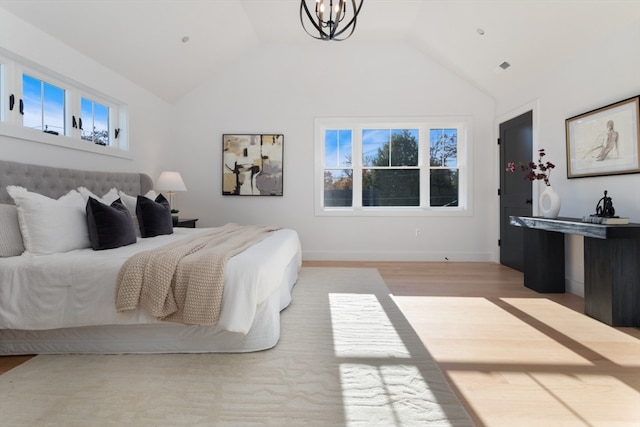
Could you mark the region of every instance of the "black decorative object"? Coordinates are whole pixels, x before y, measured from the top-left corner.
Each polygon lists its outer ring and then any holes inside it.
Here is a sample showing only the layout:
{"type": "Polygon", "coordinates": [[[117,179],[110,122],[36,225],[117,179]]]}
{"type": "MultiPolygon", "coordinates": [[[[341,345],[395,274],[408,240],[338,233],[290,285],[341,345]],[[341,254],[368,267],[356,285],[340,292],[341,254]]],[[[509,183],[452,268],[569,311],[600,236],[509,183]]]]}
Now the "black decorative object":
{"type": "Polygon", "coordinates": [[[608,193],[605,189],[604,195],[598,202],[596,206],[596,213],[588,216],[583,216],[582,221],[584,222],[607,225],[622,224],[629,224],[629,218],[616,216],[611,197],[608,197],[608,193]]]}
{"type": "Polygon", "coordinates": [[[611,197],[607,197],[607,190],[604,190],[604,196],[598,202],[596,209],[596,216],[600,217],[611,218],[615,217],[615,210],[613,206],[611,197]]]}

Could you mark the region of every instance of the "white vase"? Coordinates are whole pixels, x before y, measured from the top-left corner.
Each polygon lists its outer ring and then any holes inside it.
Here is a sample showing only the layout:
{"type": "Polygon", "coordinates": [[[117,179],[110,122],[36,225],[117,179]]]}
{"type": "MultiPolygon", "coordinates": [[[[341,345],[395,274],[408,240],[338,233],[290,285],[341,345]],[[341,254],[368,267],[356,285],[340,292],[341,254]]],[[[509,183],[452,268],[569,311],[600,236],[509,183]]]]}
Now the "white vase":
{"type": "Polygon", "coordinates": [[[547,218],[556,218],[560,210],[561,202],[559,194],[550,186],[546,186],[544,191],[540,194],[539,199],[539,210],[542,217],[547,218]]]}

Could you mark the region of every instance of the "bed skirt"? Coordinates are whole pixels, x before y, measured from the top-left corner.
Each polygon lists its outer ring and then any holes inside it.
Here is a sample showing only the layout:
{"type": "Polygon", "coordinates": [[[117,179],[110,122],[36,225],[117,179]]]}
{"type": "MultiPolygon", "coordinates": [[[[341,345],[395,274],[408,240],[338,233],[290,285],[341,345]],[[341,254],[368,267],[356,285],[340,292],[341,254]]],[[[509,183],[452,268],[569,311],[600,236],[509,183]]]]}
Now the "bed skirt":
{"type": "Polygon", "coordinates": [[[213,326],[190,326],[173,323],[165,323],[130,325],[109,325],[41,330],[20,330],[0,329],[0,355],[47,354],[57,354],[80,353],[88,354],[159,353],[237,353],[257,351],[268,349],[276,345],[280,336],[280,311],[287,307],[291,301],[291,293],[298,276],[299,266],[299,259],[295,257],[288,266],[279,290],[258,307],[254,321],[247,335],[221,330],[213,326]]]}

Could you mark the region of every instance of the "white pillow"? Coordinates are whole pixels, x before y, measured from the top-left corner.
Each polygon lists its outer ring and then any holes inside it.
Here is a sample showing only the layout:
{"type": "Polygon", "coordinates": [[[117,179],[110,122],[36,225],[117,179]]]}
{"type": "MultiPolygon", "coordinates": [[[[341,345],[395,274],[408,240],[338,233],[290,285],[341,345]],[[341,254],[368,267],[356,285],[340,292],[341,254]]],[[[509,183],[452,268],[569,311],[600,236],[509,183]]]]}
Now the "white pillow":
{"type": "Polygon", "coordinates": [[[35,193],[27,191],[25,188],[17,186],[7,186],[7,191],[17,205],[19,223],[23,241],[26,251],[35,254],[47,254],[61,252],[66,252],[71,250],[90,247],[85,208],[86,203],[78,191],[72,190],[57,200],[35,193]]]}
{"type": "Polygon", "coordinates": [[[82,196],[86,203],[90,197],[91,197],[104,204],[110,206],[113,202],[119,198],[118,190],[115,188],[110,189],[106,194],[101,197],[96,195],[85,187],[78,187],[78,191],[82,196]]]}
{"type": "MultiPolygon", "coordinates": [[[[137,216],[136,215],[137,195],[133,196],[128,195],[122,191],[119,191],[119,195],[121,200],[130,212],[133,217],[137,216]]],[[[158,194],[153,190],[151,190],[144,195],[144,196],[154,201],[158,194]]]]}
{"type": "Polygon", "coordinates": [[[17,206],[12,205],[0,204],[0,257],[8,257],[21,255],[25,250],[22,237],[19,226],[17,206]]]}
{"type": "MultiPolygon", "coordinates": [[[[122,202],[129,211],[134,224],[134,227],[137,237],[141,237],[140,228],[136,213],[137,201],[137,196],[132,196],[128,195],[122,191],[119,191],[119,195],[122,202]]],[[[153,190],[149,190],[144,196],[154,201],[158,194],[153,190]]]]}

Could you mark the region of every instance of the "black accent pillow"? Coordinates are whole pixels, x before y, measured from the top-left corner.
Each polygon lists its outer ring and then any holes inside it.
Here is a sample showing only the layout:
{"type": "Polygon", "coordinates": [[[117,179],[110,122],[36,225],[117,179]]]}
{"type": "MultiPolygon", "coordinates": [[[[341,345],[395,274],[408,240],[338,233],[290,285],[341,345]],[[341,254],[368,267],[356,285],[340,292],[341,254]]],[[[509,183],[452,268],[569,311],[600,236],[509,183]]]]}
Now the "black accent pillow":
{"type": "Polygon", "coordinates": [[[90,242],[93,249],[98,250],[110,249],[128,245],[136,242],[136,236],[131,215],[120,199],[115,200],[111,205],[107,205],[100,202],[92,197],[88,198],[86,206],[87,222],[90,242]]]}
{"type": "Polygon", "coordinates": [[[173,234],[173,225],[169,202],[162,194],[159,194],[154,201],[146,197],[138,195],[137,197],[136,214],[139,224],[141,237],[145,238],[160,235],[173,234]]]}

